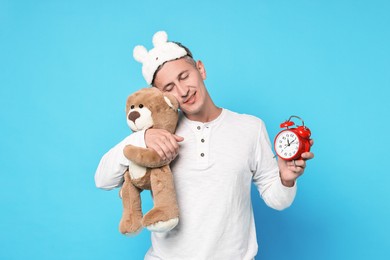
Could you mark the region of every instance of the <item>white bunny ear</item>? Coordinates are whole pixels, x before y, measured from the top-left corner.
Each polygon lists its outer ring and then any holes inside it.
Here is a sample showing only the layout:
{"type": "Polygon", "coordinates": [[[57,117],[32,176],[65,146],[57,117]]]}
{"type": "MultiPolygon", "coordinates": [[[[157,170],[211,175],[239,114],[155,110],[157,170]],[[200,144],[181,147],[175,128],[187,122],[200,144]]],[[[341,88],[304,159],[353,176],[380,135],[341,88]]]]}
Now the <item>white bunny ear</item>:
{"type": "Polygon", "coordinates": [[[133,56],[135,60],[141,63],[145,63],[144,62],[147,56],[148,52],[144,46],[139,45],[135,47],[133,51],[133,56]]]}
{"type": "Polygon", "coordinates": [[[155,47],[167,42],[168,41],[168,37],[166,32],[164,31],[160,31],[156,33],[155,33],[153,37],[153,43],[154,47],[155,47]]]}

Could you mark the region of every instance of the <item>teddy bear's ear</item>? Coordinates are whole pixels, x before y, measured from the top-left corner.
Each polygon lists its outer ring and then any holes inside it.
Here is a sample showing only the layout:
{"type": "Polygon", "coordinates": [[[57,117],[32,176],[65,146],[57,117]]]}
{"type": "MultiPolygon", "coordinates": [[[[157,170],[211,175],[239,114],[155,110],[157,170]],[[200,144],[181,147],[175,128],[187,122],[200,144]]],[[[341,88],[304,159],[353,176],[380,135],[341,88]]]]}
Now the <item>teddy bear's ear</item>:
{"type": "Polygon", "coordinates": [[[167,33],[164,31],[158,31],[160,32],[156,32],[153,37],[153,43],[154,47],[156,47],[163,44],[167,42],[168,38],[167,33]]]}
{"type": "Polygon", "coordinates": [[[146,58],[148,53],[145,47],[140,45],[139,45],[135,47],[133,51],[133,56],[135,60],[141,63],[145,63],[144,62],[146,58]]]}
{"type": "Polygon", "coordinates": [[[170,107],[176,111],[177,111],[179,105],[177,100],[176,99],[176,98],[171,95],[167,94],[164,94],[164,99],[165,101],[168,105],[170,107]]]}

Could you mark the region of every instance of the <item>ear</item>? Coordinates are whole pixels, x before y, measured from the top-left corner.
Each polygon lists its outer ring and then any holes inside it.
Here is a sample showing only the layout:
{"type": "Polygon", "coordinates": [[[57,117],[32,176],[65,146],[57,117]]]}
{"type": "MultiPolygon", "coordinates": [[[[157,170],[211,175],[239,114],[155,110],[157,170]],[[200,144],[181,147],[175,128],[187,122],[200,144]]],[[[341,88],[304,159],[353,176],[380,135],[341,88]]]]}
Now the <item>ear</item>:
{"type": "Polygon", "coordinates": [[[133,56],[135,60],[141,63],[143,63],[145,60],[147,56],[148,52],[144,46],[139,45],[135,47],[133,51],[133,56]]]}
{"type": "Polygon", "coordinates": [[[168,38],[167,33],[164,31],[160,31],[155,33],[152,40],[154,47],[156,47],[163,44],[167,42],[168,38]]]}
{"type": "Polygon", "coordinates": [[[203,61],[198,60],[196,63],[196,67],[201,75],[203,80],[205,80],[207,75],[206,76],[206,71],[203,63],[201,62],[203,61]]]}
{"type": "Polygon", "coordinates": [[[132,94],[127,97],[125,111],[127,117],[127,112],[128,112],[130,108],[130,104],[131,100],[130,99],[132,98],[132,94]]]}
{"type": "Polygon", "coordinates": [[[176,111],[177,111],[179,105],[178,102],[174,96],[166,93],[164,95],[164,99],[165,101],[168,105],[170,107],[176,111]]]}

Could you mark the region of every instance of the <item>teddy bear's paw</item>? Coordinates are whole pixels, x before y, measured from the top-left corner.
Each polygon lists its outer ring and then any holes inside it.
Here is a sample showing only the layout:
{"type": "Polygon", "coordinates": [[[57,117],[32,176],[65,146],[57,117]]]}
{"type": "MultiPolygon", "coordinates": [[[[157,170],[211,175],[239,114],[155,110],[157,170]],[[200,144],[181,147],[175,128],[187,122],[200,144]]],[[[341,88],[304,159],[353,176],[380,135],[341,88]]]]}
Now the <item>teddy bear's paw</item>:
{"type": "Polygon", "coordinates": [[[122,234],[128,237],[133,237],[137,235],[142,232],[143,227],[141,226],[139,229],[133,232],[129,232],[123,233],[122,234]]]}
{"type": "Polygon", "coordinates": [[[146,226],[147,229],[153,232],[167,232],[171,230],[175,227],[176,227],[179,221],[179,218],[175,218],[165,221],[160,221],[150,225],[146,226]]]}
{"type": "Polygon", "coordinates": [[[119,227],[119,231],[123,234],[127,236],[132,236],[136,235],[141,232],[141,231],[143,227],[141,223],[141,221],[137,221],[129,219],[130,220],[121,220],[119,227]]]}

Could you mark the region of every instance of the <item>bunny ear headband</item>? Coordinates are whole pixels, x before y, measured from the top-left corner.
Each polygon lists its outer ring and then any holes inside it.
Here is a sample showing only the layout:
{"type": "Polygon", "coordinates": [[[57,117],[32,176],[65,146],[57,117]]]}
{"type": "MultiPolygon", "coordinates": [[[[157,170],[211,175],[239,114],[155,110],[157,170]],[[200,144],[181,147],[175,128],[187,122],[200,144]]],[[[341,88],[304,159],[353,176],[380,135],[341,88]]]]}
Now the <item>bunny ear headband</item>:
{"type": "Polygon", "coordinates": [[[168,42],[168,37],[166,31],[160,31],[155,33],[153,37],[153,46],[155,47],[148,51],[144,46],[139,45],[134,48],[133,53],[134,59],[142,64],[142,73],[147,83],[150,84],[152,83],[154,74],[160,65],[168,61],[174,60],[188,55],[185,49],[177,44],[173,42],[168,42]]]}

